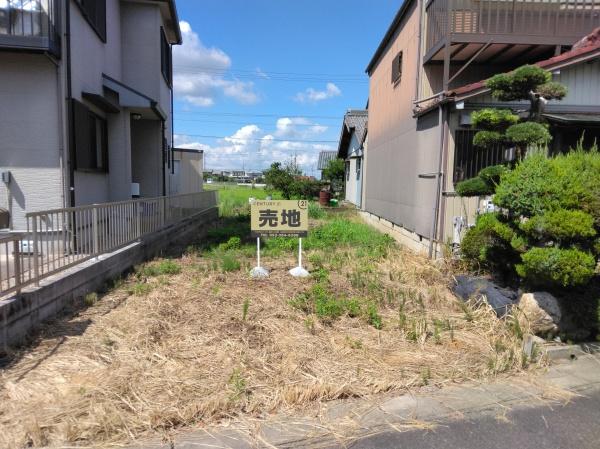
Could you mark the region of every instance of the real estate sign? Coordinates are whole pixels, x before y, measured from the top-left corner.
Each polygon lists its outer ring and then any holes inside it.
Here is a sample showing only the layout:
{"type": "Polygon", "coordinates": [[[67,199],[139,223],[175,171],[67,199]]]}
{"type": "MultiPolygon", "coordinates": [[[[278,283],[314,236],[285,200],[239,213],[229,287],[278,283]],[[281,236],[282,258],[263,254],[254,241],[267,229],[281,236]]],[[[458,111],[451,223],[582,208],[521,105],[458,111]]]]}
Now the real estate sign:
{"type": "Polygon", "coordinates": [[[253,237],[281,236],[282,237],[306,237],[308,232],[308,200],[275,200],[271,201],[263,200],[256,200],[251,203],[251,231],[253,237]]]}

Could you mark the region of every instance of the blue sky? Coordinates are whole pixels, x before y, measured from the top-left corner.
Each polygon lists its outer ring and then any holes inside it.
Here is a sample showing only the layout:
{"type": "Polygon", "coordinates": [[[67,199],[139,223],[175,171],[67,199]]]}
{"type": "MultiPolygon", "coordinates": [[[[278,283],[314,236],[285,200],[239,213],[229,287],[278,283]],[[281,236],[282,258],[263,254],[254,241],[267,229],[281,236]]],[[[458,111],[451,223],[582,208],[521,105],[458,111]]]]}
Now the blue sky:
{"type": "Polygon", "coordinates": [[[232,168],[263,169],[276,160],[286,161],[295,156],[298,163],[307,174],[315,174],[316,159],[320,150],[336,149],[344,112],[350,108],[365,108],[368,95],[368,78],[363,71],[403,0],[178,0],[177,4],[185,43],[174,48],[175,120],[176,146],[205,149],[206,168],[232,168]]]}

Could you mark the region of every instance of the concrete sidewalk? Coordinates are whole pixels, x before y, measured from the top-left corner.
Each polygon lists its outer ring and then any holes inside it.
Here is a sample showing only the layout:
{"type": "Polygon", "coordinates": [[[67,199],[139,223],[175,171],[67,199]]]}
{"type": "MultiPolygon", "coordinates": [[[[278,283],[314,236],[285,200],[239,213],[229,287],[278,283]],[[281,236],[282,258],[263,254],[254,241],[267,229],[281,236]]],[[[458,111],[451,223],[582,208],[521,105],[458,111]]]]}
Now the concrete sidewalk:
{"type": "Polygon", "coordinates": [[[265,420],[237,421],[228,425],[177,433],[170,442],[139,444],[134,449],[178,449],[229,448],[233,449],[260,448],[321,448],[355,446],[358,440],[394,432],[426,431],[433,430],[438,426],[473,418],[492,417],[499,422],[509,422],[508,413],[530,408],[551,407],[556,410],[579,397],[600,393],[600,354],[580,356],[577,360],[556,362],[540,376],[523,375],[487,383],[455,385],[401,396],[338,401],[328,403],[304,416],[278,415],[265,420]]]}

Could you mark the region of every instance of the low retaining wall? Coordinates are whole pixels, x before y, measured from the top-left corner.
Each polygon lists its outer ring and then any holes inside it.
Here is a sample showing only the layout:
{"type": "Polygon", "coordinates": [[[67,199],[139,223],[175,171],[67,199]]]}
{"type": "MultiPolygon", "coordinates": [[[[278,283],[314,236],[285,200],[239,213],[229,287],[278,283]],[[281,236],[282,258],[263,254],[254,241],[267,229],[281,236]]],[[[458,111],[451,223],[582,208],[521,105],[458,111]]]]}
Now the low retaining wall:
{"type": "Polygon", "coordinates": [[[30,287],[14,297],[0,301],[0,350],[9,345],[16,345],[23,341],[27,335],[44,321],[52,318],[77,299],[100,288],[107,280],[118,276],[133,266],[151,258],[176,245],[185,244],[196,238],[204,236],[218,219],[218,209],[214,207],[152,234],[145,236],[139,241],[118,250],[87,261],[41,281],[39,287],[30,287]]]}
{"type": "MultiPolygon", "coordinates": [[[[366,223],[372,226],[381,232],[389,235],[399,243],[407,247],[415,252],[427,255],[429,251],[429,239],[419,235],[378,216],[365,211],[360,211],[359,214],[366,223]]],[[[442,257],[440,245],[435,244],[435,253],[436,257],[442,257]]]]}

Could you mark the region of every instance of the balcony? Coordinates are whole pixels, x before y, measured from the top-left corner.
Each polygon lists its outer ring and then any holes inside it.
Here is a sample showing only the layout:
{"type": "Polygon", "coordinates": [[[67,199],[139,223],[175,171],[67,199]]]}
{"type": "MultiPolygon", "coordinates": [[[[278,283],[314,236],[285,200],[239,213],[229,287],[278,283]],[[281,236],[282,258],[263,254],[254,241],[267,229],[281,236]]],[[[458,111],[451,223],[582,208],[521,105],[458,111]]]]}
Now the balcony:
{"type": "Polygon", "coordinates": [[[59,14],[58,9],[59,0],[0,0],[0,49],[6,49],[28,51],[49,52],[56,56],[60,56],[60,39],[58,21],[59,14]]]}
{"type": "Polygon", "coordinates": [[[600,0],[430,0],[426,7],[426,21],[427,29],[425,62],[444,61],[444,48],[447,42],[451,44],[451,60],[466,61],[483,48],[480,60],[488,62],[497,56],[502,60],[494,60],[494,63],[514,61],[515,57],[532,58],[536,52],[552,51],[556,45],[570,46],[600,25],[600,0]]]}

